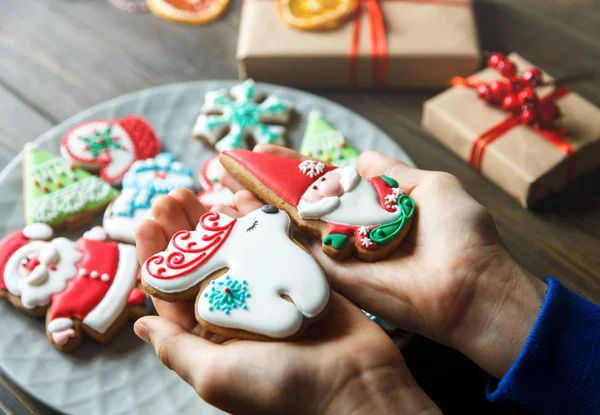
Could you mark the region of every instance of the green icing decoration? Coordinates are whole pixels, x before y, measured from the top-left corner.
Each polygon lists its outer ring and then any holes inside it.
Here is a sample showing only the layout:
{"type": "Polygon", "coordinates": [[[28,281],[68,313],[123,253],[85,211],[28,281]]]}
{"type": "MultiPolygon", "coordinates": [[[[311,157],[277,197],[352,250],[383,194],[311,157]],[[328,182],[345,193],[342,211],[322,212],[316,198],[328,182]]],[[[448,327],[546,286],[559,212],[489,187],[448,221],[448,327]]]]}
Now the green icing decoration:
{"type": "Polygon", "coordinates": [[[335,234],[328,234],[324,237],[323,242],[326,245],[330,245],[337,250],[341,250],[345,247],[349,237],[343,234],[337,234],[333,233],[335,234]]]}
{"type": "Polygon", "coordinates": [[[90,136],[82,136],[80,137],[82,141],[86,142],[93,157],[97,158],[101,152],[110,148],[121,149],[121,144],[112,135],[112,126],[108,126],[102,131],[96,131],[90,136]]]}
{"type": "Polygon", "coordinates": [[[407,221],[414,215],[415,207],[414,201],[410,196],[403,194],[398,197],[398,205],[402,213],[398,218],[393,221],[383,224],[375,228],[370,232],[369,237],[372,242],[379,244],[387,244],[397,236],[402,230],[407,221]]]}
{"type": "Polygon", "coordinates": [[[251,296],[247,289],[247,283],[245,280],[241,282],[233,280],[228,276],[224,280],[216,282],[213,280],[211,283],[209,292],[204,294],[205,298],[208,298],[209,304],[210,304],[209,311],[219,310],[223,312],[227,315],[234,309],[239,308],[247,310],[248,308],[244,301],[251,296]]]}
{"type": "Polygon", "coordinates": [[[390,177],[385,175],[382,175],[380,176],[390,187],[395,188],[399,187],[399,186],[398,182],[394,179],[390,177]]]}
{"type": "Polygon", "coordinates": [[[308,118],[307,128],[304,135],[300,150],[302,154],[310,157],[314,157],[336,166],[341,167],[349,165],[356,165],[359,153],[350,143],[345,140],[342,133],[331,126],[318,111],[311,111],[308,118]]]}
{"type": "Polygon", "coordinates": [[[65,160],[36,147],[28,146],[24,149],[24,195],[26,210],[26,220],[28,224],[38,222],[56,226],[75,214],[98,209],[112,201],[118,195],[118,191],[96,176],[72,165],[65,160]]]}

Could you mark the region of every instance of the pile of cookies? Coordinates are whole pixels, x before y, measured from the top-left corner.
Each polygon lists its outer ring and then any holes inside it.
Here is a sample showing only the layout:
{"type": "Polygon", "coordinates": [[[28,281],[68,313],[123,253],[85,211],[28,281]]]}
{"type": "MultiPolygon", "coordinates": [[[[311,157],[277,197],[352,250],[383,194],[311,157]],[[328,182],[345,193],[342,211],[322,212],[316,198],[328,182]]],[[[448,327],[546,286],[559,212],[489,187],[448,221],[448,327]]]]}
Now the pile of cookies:
{"type": "Polygon", "coordinates": [[[46,333],[53,346],[62,351],[72,351],[81,343],[83,332],[102,343],[111,339],[129,318],[136,318],[152,311],[151,302],[144,292],[168,301],[183,301],[196,298],[196,318],[207,330],[231,337],[255,339],[290,338],[299,335],[308,322],[324,315],[331,291],[319,264],[293,240],[290,231],[291,221],[310,234],[321,237],[325,253],[340,259],[352,254],[365,261],[386,257],[399,243],[409,229],[415,203],[388,177],[362,179],[356,171],[357,151],[316,110],[309,115],[301,151],[307,158],[303,160],[250,152],[256,143],[285,145],[286,128],[292,116],[292,108],[278,97],[262,94],[251,79],[229,89],[208,92],[191,135],[219,152],[207,160],[198,173],[202,190],[197,197],[208,209],[217,204],[233,206],[233,194],[219,180],[225,169],[268,205],[240,219],[212,211],[202,216],[196,229],[177,232],[165,251],[152,256],[140,269],[135,248],[135,228],[144,218],[151,218],[152,200],[177,188],[196,189],[195,173],[162,149],[160,140],[150,123],[135,115],[116,120],[92,120],[76,126],[63,136],[59,158],[36,146],[27,144],[23,154],[25,215],[26,227],[0,240],[0,294],[21,310],[35,316],[46,316],[46,333]],[[82,227],[103,211],[103,226],[90,228],[76,241],[54,236],[55,231],[82,227]]]}

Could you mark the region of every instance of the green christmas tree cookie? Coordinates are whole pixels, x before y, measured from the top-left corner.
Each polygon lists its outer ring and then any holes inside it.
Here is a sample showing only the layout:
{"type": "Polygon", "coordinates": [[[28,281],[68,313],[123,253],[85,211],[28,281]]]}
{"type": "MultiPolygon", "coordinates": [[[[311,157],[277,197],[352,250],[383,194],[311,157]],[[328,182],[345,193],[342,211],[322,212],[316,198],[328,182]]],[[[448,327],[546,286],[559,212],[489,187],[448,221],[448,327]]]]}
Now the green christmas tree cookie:
{"type": "Polygon", "coordinates": [[[311,111],[308,118],[308,124],[301,146],[300,152],[304,155],[322,160],[330,164],[340,167],[351,165],[356,166],[359,153],[352,145],[345,140],[343,135],[340,131],[333,128],[323,117],[319,111],[311,111]]]}
{"type": "Polygon", "coordinates": [[[67,221],[77,224],[84,221],[74,220],[76,216],[81,215],[81,217],[92,214],[106,206],[118,195],[118,191],[99,178],[73,165],[66,161],[32,145],[27,145],[24,150],[23,162],[24,168],[24,194],[26,223],[45,223],[54,227],[59,227],[67,221]]]}

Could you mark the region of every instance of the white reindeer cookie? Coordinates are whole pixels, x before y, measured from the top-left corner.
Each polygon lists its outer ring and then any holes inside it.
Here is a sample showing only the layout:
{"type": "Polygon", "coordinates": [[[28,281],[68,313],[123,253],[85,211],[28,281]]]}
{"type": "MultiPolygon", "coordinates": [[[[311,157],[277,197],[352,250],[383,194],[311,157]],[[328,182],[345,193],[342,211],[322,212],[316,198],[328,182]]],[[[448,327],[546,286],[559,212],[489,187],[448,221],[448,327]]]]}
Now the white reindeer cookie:
{"type": "Polygon", "coordinates": [[[192,231],[184,230],[177,232],[171,240],[166,250],[149,258],[142,267],[142,286],[149,294],[167,301],[177,302],[196,298],[195,308],[197,321],[208,331],[228,337],[256,340],[286,339],[299,336],[308,322],[324,315],[330,295],[330,288],[323,271],[313,257],[289,236],[290,220],[286,213],[270,205],[266,205],[242,218],[232,218],[222,213],[210,212],[202,216],[196,229],[192,231]]]}

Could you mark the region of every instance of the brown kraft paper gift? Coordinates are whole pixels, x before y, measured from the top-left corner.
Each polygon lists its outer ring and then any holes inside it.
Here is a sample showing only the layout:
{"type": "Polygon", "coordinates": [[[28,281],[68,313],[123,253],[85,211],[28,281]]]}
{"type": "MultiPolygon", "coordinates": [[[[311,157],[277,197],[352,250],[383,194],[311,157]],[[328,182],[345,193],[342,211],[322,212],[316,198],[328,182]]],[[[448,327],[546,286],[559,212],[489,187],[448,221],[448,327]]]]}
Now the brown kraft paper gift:
{"type": "Polygon", "coordinates": [[[305,88],[316,87],[336,88],[357,87],[395,87],[428,88],[447,86],[454,75],[469,75],[478,68],[480,58],[472,8],[469,0],[360,0],[361,7],[356,19],[350,20],[335,30],[324,32],[306,32],[287,26],[278,15],[276,0],[245,0],[242,9],[237,55],[240,77],[305,88]],[[372,25],[374,13],[373,8],[380,10],[380,20],[383,36],[384,52],[376,50],[372,25]],[[356,50],[356,56],[352,56],[352,49],[356,50]]]}
{"type": "MultiPolygon", "coordinates": [[[[600,109],[574,92],[570,92],[555,101],[562,115],[557,124],[568,132],[563,139],[575,153],[569,156],[537,131],[527,125],[519,124],[511,128],[487,146],[481,160],[480,170],[483,174],[513,197],[524,207],[563,189],[569,182],[600,165],[600,109]]],[[[422,127],[429,132],[439,141],[465,160],[470,160],[473,144],[480,136],[508,118],[510,114],[500,108],[489,105],[477,96],[475,90],[462,86],[454,86],[424,103],[422,127]]],[[[495,70],[488,68],[476,74],[476,78],[485,81],[504,78],[495,70]]],[[[534,66],[518,55],[513,53],[508,57],[515,62],[520,73],[534,66]]],[[[541,98],[555,90],[551,85],[538,89],[541,98]]],[[[553,79],[544,73],[544,81],[553,79]]]]}

